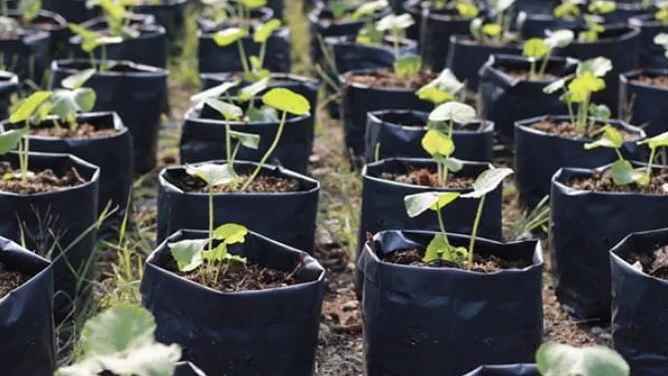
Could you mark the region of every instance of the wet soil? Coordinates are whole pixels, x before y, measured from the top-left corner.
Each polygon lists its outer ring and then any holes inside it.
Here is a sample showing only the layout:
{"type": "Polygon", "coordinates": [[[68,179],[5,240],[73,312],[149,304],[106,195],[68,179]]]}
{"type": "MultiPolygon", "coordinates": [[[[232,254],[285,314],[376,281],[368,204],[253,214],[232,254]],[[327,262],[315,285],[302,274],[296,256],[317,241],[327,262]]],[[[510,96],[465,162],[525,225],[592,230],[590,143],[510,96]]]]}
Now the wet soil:
{"type": "Polygon", "coordinates": [[[401,78],[396,76],[393,71],[386,69],[375,71],[362,74],[360,73],[355,74],[351,73],[346,75],[346,80],[349,84],[352,83],[375,88],[383,88],[390,89],[394,88],[411,90],[413,91],[417,90],[431,81],[436,78],[436,74],[429,71],[423,71],[413,77],[405,78],[401,78]]]}
{"type": "Polygon", "coordinates": [[[668,195],[668,170],[660,170],[657,174],[656,169],[648,186],[642,186],[634,184],[620,186],[615,184],[609,171],[595,172],[591,177],[575,178],[567,182],[567,186],[580,190],[596,192],[619,192],[640,193],[665,196],[668,195]]]}
{"type": "Polygon", "coordinates": [[[77,170],[73,168],[69,170],[62,176],[58,176],[50,169],[39,171],[29,171],[28,177],[24,182],[21,178],[20,170],[14,170],[8,162],[0,162],[0,191],[10,192],[20,194],[30,194],[52,192],[58,191],[63,189],[80,185],[86,182],[79,174],[77,170]]]}
{"type": "Polygon", "coordinates": [[[644,254],[632,254],[625,260],[635,267],[639,263],[642,267],[642,271],[654,277],[666,280],[668,280],[668,246],[662,246],[650,254],[642,253],[644,254]]]}
{"type": "Polygon", "coordinates": [[[406,184],[424,186],[437,188],[460,189],[468,189],[472,188],[473,182],[476,180],[472,177],[460,177],[450,174],[444,186],[439,181],[437,173],[426,168],[412,169],[406,174],[400,174],[384,173],[380,176],[384,179],[406,184]]]}
{"type": "Polygon", "coordinates": [[[650,86],[668,89],[668,76],[649,76],[643,75],[631,81],[632,83],[650,86]]]}
{"type": "Polygon", "coordinates": [[[397,251],[385,256],[382,260],[397,264],[424,267],[451,268],[455,268],[459,269],[485,273],[491,273],[507,269],[519,269],[527,267],[532,264],[525,261],[512,261],[503,259],[493,255],[487,256],[477,255],[474,250],[474,258],[473,265],[470,267],[453,263],[440,261],[438,262],[427,263],[423,262],[425,249],[409,249],[411,250],[397,251]]]}
{"type": "MultiPolygon", "coordinates": [[[[300,191],[300,184],[296,179],[292,179],[259,175],[250,185],[246,192],[263,193],[276,193],[295,192],[300,191]]],[[[177,180],[171,182],[185,192],[192,193],[208,193],[208,189],[205,180],[185,174],[177,180]]],[[[213,190],[216,193],[227,193],[238,192],[250,175],[239,174],[239,183],[227,185],[216,186],[213,190]]]]}

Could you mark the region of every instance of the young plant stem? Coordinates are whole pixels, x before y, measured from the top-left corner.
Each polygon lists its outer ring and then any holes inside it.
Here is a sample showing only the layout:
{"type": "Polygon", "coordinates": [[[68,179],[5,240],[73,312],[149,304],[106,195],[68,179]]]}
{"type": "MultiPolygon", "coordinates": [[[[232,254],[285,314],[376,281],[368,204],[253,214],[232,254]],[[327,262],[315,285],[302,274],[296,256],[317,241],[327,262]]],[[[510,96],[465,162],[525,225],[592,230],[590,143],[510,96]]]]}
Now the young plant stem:
{"type": "Polygon", "coordinates": [[[443,236],[444,242],[449,249],[450,245],[449,240],[448,241],[447,233],[445,229],[443,217],[441,211],[442,207],[439,205],[437,205],[437,216],[440,230],[443,236]]]}
{"type": "Polygon", "coordinates": [[[21,179],[23,183],[27,182],[28,176],[29,167],[28,163],[29,163],[28,157],[29,149],[29,137],[25,136],[20,143],[19,148],[19,164],[21,172],[21,179]]]}
{"type": "Polygon", "coordinates": [[[529,79],[530,81],[536,79],[536,63],[535,59],[531,58],[530,61],[530,66],[529,79]]]}
{"type": "Polygon", "coordinates": [[[260,47],[260,51],[259,56],[260,65],[259,67],[260,69],[263,68],[266,55],[266,48],[267,42],[263,42],[260,47]]]}
{"type": "Polygon", "coordinates": [[[226,157],[228,165],[228,166],[232,166],[232,160],[231,139],[230,131],[231,131],[229,124],[226,124],[225,127],[226,135],[225,133],[226,153],[226,157]]]}
{"type": "Polygon", "coordinates": [[[397,60],[399,60],[400,56],[400,50],[399,43],[400,33],[398,29],[392,29],[393,45],[394,52],[396,61],[397,60]]]}
{"type": "Polygon", "coordinates": [[[650,180],[651,182],[651,177],[653,165],[653,160],[654,162],[656,152],[656,148],[651,148],[650,156],[649,159],[647,167],[646,173],[650,180]]]}
{"type": "Polygon", "coordinates": [[[545,56],[543,60],[540,68],[537,75],[536,79],[541,79],[544,75],[546,71],[549,61],[550,57],[551,59],[552,50],[550,49],[545,56]]]}
{"type": "Polygon", "coordinates": [[[474,248],[476,240],[479,225],[482,215],[484,205],[486,196],[482,196],[480,199],[477,210],[476,215],[474,222],[470,240],[468,252],[468,264],[469,268],[472,268],[474,260],[474,248]]]}
{"type": "Polygon", "coordinates": [[[241,188],[241,192],[246,191],[251,184],[259,174],[264,165],[276,148],[281,138],[285,125],[287,118],[287,112],[284,111],[282,115],[280,123],[275,137],[270,147],[267,151],[263,156],[251,175],[241,188]]]}
{"type": "Polygon", "coordinates": [[[237,42],[239,53],[243,71],[244,71],[244,75],[246,76],[250,74],[250,69],[248,64],[247,57],[244,46],[243,45],[243,40],[241,39],[237,41],[237,42]]]}
{"type": "Polygon", "coordinates": [[[210,253],[213,249],[213,241],[214,221],[214,217],[213,190],[213,186],[209,186],[208,188],[209,208],[209,231],[208,236],[209,234],[208,245],[208,250],[210,253]]]}

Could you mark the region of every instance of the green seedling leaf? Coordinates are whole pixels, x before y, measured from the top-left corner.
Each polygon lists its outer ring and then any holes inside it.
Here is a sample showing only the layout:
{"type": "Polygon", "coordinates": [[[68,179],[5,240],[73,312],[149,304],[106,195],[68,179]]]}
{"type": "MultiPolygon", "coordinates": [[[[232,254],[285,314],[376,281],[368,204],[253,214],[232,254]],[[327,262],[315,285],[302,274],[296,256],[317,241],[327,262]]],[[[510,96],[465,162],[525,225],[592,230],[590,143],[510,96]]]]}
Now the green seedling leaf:
{"type": "Polygon", "coordinates": [[[546,343],[541,346],[536,355],[536,361],[539,372],[544,376],[563,376],[567,375],[590,376],[629,376],[631,370],[622,357],[614,351],[602,346],[582,348],[577,348],[567,345],[551,343],[546,343]]]}
{"type": "Polygon", "coordinates": [[[26,128],[11,130],[0,133],[0,155],[5,154],[15,149],[18,145],[21,139],[29,133],[29,127],[24,127],[26,128]]]}
{"type": "Polygon", "coordinates": [[[248,109],[246,114],[250,122],[268,123],[277,122],[280,120],[277,111],[273,108],[265,106],[261,106],[260,108],[254,107],[248,109]]]}
{"type": "Polygon", "coordinates": [[[612,63],[609,59],[601,57],[598,57],[581,62],[579,65],[578,63],[576,74],[579,76],[589,71],[594,77],[604,77],[613,67],[612,63]]]}
{"type": "Polygon", "coordinates": [[[438,104],[453,100],[455,99],[455,95],[463,89],[465,85],[464,83],[459,81],[453,73],[449,69],[445,69],[440,73],[438,77],[418,90],[417,93],[418,97],[423,100],[438,104]]]}
{"type": "Polygon", "coordinates": [[[355,10],[351,17],[354,20],[358,20],[372,16],[376,13],[381,11],[389,7],[389,3],[385,0],[379,0],[377,1],[372,1],[364,3],[355,10]]]}
{"type": "Polygon", "coordinates": [[[283,88],[275,88],[263,95],[262,99],[264,104],[279,111],[289,113],[293,115],[306,115],[310,113],[310,104],[307,99],[303,96],[294,92],[291,90],[283,88]]]}
{"type": "Polygon", "coordinates": [[[642,171],[634,169],[632,164],[628,161],[620,159],[613,163],[610,170],[613,181],[616,185],[622,186],[634,183],[642,186],[649,184],[651,177],[642,171]]]}
{"type": "Polygon", "coordinates": [[[248,230],[245,226],[238,224],[233,223],[229,223],[221,226],[214,230],[213,238],[217,240],[221,240],[228,245],[240,243],[244,243],[246,235],[248,234],[248,230]]]}
{"type": "Polygon", "coordinates": [[[591,117],[596,119],[600,121],[606,121],[610,119],[611,113],[610,109],[605,105],[600,104],[602,105],[591,105],[589,109],[589,114],[591,117]]]}
{"type": "Polygon", "coordinates": [[[89,88],[81,88],[74,90],[55,90],[51,96],[52,105],[49,112],[50,112],[62,119],[66,119],[71,120],[76,117],[76,112],[86,112],[91,111],[94,107],[96,99],[96,95],[95,91],[89,88]]]}
{"type": "Polygon", "coordinates": [[[655,44],[663,46],[668,46],[668,33],[660,33],[656,35],[655,34],[654,40],[653,40],[655,44]]]}
{"type": "Polygon", "coordinates": [[[457,192],[424,192],[426,193],[421,193],[405,196],[404,199],[407,215],[412,218],[414,218],[422,214],[428,210],[433,210],[435,211],[448,205],[457,199],[461,194],[457,192]]]}
{"type": "Polygon", "coordinates": [[[589,4],[588,8],[589,12],[597,14],[607,14],[616,11],[616,4],[614,1],[602,0],[595,0],[589,4]]]}
{"type": "Polygon", "coordinates": [[[204,100],[204,103],[215,110],[220,114],[228,121],[237,121],[241,119],[244,114],[243,110],[239,107],[233,104],[225,102],[215,98],[208,98],[204,100]]]}
{"type": "Polygon", "coordinates": [[[229,133],[231,138],[236,139],[240,142],[243,147],[250,149],[257,150],[259,146],[260,140],[261,139],[259,135],[255,134],[241,132],[230,130],[229,133]]]}
{"type": "Polygon", "coordinates": [[[485,35],[493,38],[498,37],[502,34],[503,30],[502,26],[500,24],[494,23],[488,23],[483,25],[482,24],[481,32],[485,35]]]}
{"type": "Polygon", "coordinates": [[[409,14],[405,13],[406,14],[397,15],[391,14],[384,17],[376,23],[376,29],[381,31],[404,30],[415,24],[413,17],[409,14]]]}
{"type": "Polygon", "coordinates": [[[507,177],[515,172],[509,168],[492,168],[482,172],[477,178],[473,184],[474,189],[472,192],[462,195],[462,198],[480,198],[495,190],[503,181],[507,177]]]}
{"type": "Polygon", "coordinates": [[[543,39],[539,38],[530,38],[524,43],[523,48],[523,55],[529,58],[534,59],[538,59],[543,57],[547,55],[550,50],[550,48],[547,43],[543,39]]]}
{"type": "Polygon", "coordinates": [[[586,71],[581,74],[578,74],[568,85],[569,100],[574,103],[581,103],[589,100],[592,93],[603,90],[606,86],[604,80],[595,76],[592,72],[586,71]]]}
{"type": "Polygon", "coordinates": [[[552,94],[564,88],[566,84],[567,79],[565,78],[561,78],[551,83],[542,89],[545,94],[552,94]]]}
{"type": "Polygon", "coordinates": [[[211,187],[230,184],[238,177],[231,166],[227,164],[222,164],[206,163],[195,166],[190,166],[186,167],[186,173],[192,176],[198,177],[205,181],[209,187],[211,187]]]}
{"type": "Polygon", "coordinates": [[[31,21],[35,19],[38,15],[42,8],[42,0],[20,0],[18,4],[18,9],[17,7],[18,12],[24,20],[31,21]]]}
{"type": "Polygon", "coordinates": [[[123,305],[108,310],[87,321],[82,331],[81,344],[86,355],[107,355],[139,348],[153,342],[156,324],[151,314],[141,307],[127,305],[123,305]]]}
{"type": "Polygon", "coordinates": [[[544,41],[549,49],[559,48],[563,48],[571,44],[575,40],[575,35],[573,31],[565,29],[554,31],[546,31],[547,37],[544,41]]]}
{"type": "Polygon", "coordinates": [[[475,121],[477,115],[475,109],[472,107],[463,103],[452,101],[454,102],[448,102],[438,106],[429,114],[429,122],[444,122],[453,121],[458,124],[465,125],[475,121]]]}
{"type": "Polygon", "coordinates": [[[646,139],[637,143],[641,145],[647,144],[648,145],[650,149],[656,149],[660,147],[668,147],[668,132],[664,132],[656,136],[646,139]]]}
{"type": "Polygon", "coordinates": [[[421,144],[424,149],[428,153],[433,157],[437,156],[441,156],[448,157],[454,153],[455,149],[455,145],[452,139],[438,130],[430,129],[425,134],[421,141],[421,144]]]}
{"type": "Polygon", "coordinates": [[[267,89],[269,85],[271,78],[267,77],[256,82],[241,89],[239,93],[239,100],[243,102],[247,102],[254,98],[267,89]]]}
{"type": "Polygon", "coordinates": [[[216,86],[194,95],[190,99],[194,102],[199,102],[204,100],[208,98],[217,98],[228,92],[230,89],[239,85],[240,81],[231,81],[229,82],[225,82],[221,84],[216,86]]]}
{"type": "Polygon", "coordinates": [[[282,24],[280,20],[276,19],[272,19],[262,24],[256,28],[253,38],[256,43],[265,43],[273,33],[277,30],[281,28],[282,24]]]}
{"type": "Polygon", "coordinates": [[[448,171],[456,172],[460,171],[463,167],[463,163],[461,160],[454,158],[444,158],[439,156],[435,156],[434,158],[437,162],[442,164],[446,167],[448,171]]]}
{"type": "Polygon", "coordinates": [[[466,262],[469,253],[465,247],[456,247],[449,244],[445,235],[440,233],[435,235],[428,245],[422,261],[428,264],[439,261],[450,262],[459,265],[461,265],[466,262]]]}
{"type": "Polygon", "coordinates": [[[423,62],[420,56],[412,55],[409,54],[401,57],[396,60],[393,65],[395,73],[400,77],[411,77],[417,75],[421,71],[423,62]]]}
{"type": "Polygon", "coordinates": [[[467,19],[471,19],[477,17],[479,13],[479,9],[474,3],[467,1],[458,1],[456,5],[456,9],[460,16],[467,19]]]}
{"type": "Polygon", "coordinates": [[[472,36],[476,39],[481,39],[482,35],[482,31],[483,21],[481,18],[476,18],[471,21],[471,22],[469,26],[469,30],[472,36]]]}
{"type": "Polygon", "coordinates": [[[80,88],[96,73],[96,69],[86,69],[67,77],[61,81],[61,86],[66,89],[75,90],[80,88]]]}
{"type": "Polygon", "coordinates": [[[267,5],[267,0],[240,0],[244,7],[251,10],[256,9],[263,7],[267,5]]]}
{"type": "Polygon", "coordinates": [[[172,256],[177,263],[178,271],[185,272],[189,272],[195,270],[201,266],[203,262],[203,258],[202,253],[205,247],[208,243],[208,239],[197,239],[193,240],[185,240],[168,244],[172,256]]]}
{"type": "Polygon", "coordinates": [[[584,148],[587,150],[595,149],[600,147],[607,148],[618,149],[622,147],[624,142],[624,138],[621,132],[615,128],[609,125],[608,125],[603,128],[603,133],[601,138],[591,143],[584,144],[584,148]]]}
{"type": "Polygon", "coordinates": [[[556,18],[565,19],[571,20],[577,18],[580,14],[580,4],[584,3],[581,1],[570,0],[565,0],[559,5],[555,8],[553,13],[556,18]]]}
{"type": "Polygon", "coordinates": [[[45,91],[37,91],[30,96],[22,102],[16,110],[11,115],[9,119],[10,123],[15,123],[24,122],[30,119],[36,112],[41,105],[51,97],[51,92],[45,91]]]}
{"type": "Polygon", "coordinates": [[[220,47],[225,47],[237,42],[244,38],[248,36],[247,30],[241,28],[233,27],[220,31],[215,34],[213,38],[215,43],[220,47]]]}

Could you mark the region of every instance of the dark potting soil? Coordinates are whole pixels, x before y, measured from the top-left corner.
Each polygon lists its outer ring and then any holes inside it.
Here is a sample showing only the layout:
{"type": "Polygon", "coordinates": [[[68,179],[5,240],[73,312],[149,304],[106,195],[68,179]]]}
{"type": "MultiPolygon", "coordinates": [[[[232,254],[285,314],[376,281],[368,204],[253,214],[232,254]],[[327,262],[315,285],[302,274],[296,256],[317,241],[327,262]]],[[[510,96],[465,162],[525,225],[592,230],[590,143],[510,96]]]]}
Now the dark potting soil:
{"type": "Polygon", "coordinates": [[[634,253],[630,254],[626,261],[635,266],[636,263],[640,263],[644,272],[654,277],[666,280],[668,280],[668,246],[662,246],[656,250],[651,254],[638,254],[634,253]]]}
{"type": "Polygon", "coordinates": [[[7,270],[4,264],[0,263],[0,300],[10,292],[21,285],[28,280],[28,276],[16,271],[7,270]]]}
{"type": "Polygon", "coordinates": [[[26,181],[22,181],[20,170],[13,169],[11,165],[7,162],[0,162],[0,191],[10,192],[20,194],[30,194],[52,192],[84,184],[85,180],[81,177],[76,169],[72,168],[66,172],[63,176],[58,176],[50,169],[43,170],[38,172],[29,171],[26,181]]]}
{"type": "Polygon", "coordinates": [[[172,260],[172,265],[168,266],[170,270],[183,277],[189,280],[205,286],[225,292],[231,292],[252,291],[291,286],[300,283],[294,276],[295,272],[301,268],[301,264],[291,273],[263,267],[259,265],[250,263],[243,264],[238,262],[231,262],[224,265],[221,270],[218,279],[216,283],[211,283],[209,279],[203,278],[201,271],[204,271],[205,265],[193,272],[185,273],[178,271],[175,261],[172,260]]]}
{"type": "Polygon", "coordinates": [[[392,70],[386,69],[381,70],[365,73],[351,73],[347,74],[346,81],[350,83],[354,83],[375,88],[383,88],[390,89],[394,88],[416,90],[427,84],[437,77],[435,73],[428,71],[422,71],[413,77],[403,78],[396,76],[392,70]]]}
{"type": "Polygon", "coordinates": [[[450,173],[446,182],[443,186],[439,180],[436,172],[426,168],[420,168],[418,169],[412,169],[406,174],[400,174],[384,173],[380,176],[384,179],[401,183],[438,188],[461,189],[467,189],[471,188],[475,179],[471,177],[459,177],[450,173]]]}
{"type": "Polygon", "coordinates": [[[35,128],[31,128],[31,136],[52,137],[64,139],[91,139],[109,137],[119,132],[115,129],[111,128],[102,129],[98,129],[93,125],[87,123],[76,126],[76,128],[72,128],[67,125],[61,125],[49,127],[35,128]]]}
{"type": "MultiPolygon", "coordinates": [[[[259,175],[250,185],[246,192],[261,193],[273,193],[296,192],[300,190],[300,183],[295,179],[266,176],[259,175]]],[[[201,193],[208,193],[207,183],[202,179],[185,174],[185,175],[173,183],[178,187],[185,192],[192,193],[196,192],[201,193]]],[[[238,192],[249,176],[248,174],[239,174],[238,183],[234,184],[217,186],[212,189],[216,193],[227,193],[238,192]]]]}
{"type": "Polygon", "coordinates": [[[630,192],[657,195],[668,195],[668,170],[655,170],[653,174],[649,185],[645,186],[640,186],[635,184],[631,184],[622,186],[615,185],[611,175],[609,171],[596,171],[591,177],[581,178],[574,178],[567,182],[568,186],[579,190],[597,192],[630,192]]]}
{"type": "Polygon", "coordinates": [[[423,249],[411,249],[409,250],[399,251],[393,252],[383,258],[383,260],[389,262],[397,264],[424,267],[431,267],[444,268],[446,267],[485,273],[492,273],[497,271],[506,269],[523,268],[530,266],[530,263],[522,261],[510,261],[492,255],[483,257],[474,253],[473,267],[464,266],[449,262],[440,261],[429,263],[422,262],[425,250],[423,249]]]}
{"type": "MultiPolygon", "coordinates": [[[[533,128],[549,134],[556,135],[565,138],[577,140],[588,140],[596,137],[596,136],[604,125],[604,124],[597,123],[590,127],[589,128],[589,135],[583,135],[576,129],[576,125],[568,121],[556,121],[548,118],[533,125],[533,128]]],[[[637,139],[637,135],[630,133],[623,129],[617,128],[623,136],[626,141],[631,141],[637,139]]]]}
{"type": "Polygon", "coordinates": [[[668,89],[668,76],[650,76],[642,75],[632,81],[632,83],[650,86],[668,89]]]}

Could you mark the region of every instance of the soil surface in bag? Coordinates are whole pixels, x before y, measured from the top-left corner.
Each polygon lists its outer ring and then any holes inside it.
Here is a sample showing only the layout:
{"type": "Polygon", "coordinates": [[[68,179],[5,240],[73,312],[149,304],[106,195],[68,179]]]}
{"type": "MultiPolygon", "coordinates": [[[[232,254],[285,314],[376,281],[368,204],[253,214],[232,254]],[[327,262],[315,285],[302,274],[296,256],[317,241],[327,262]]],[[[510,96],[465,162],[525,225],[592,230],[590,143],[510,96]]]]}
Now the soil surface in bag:
{"type": "Polygon", "coordinates": [[[482,366],[475,370],[463,376],[540,376],[540,375],[535,365],[531,364],[519,364],[515,365],[504,365],[482,366]]]}
{"type": "Polygon", "coordinates": [[[167,266],[174,261],[166,244],[187,239],[203,239],[207,233],[200,231],[181,231],[168,238],[148,259],[141,288],[144,305],[155,315],[157,326],[156,338],[162,342],[180,344],[183,348],[184,358],[196,364],[210,376],[245,376],[250,375],[309,376],[313,374],[315,353],[318,339],[319,321],[324,290],[324,271],[317,261],[305,253],[276,242],[252,232],[247,235],[243,244],[236,244],[228,248],[230,252],[247,258],[248,263],[291,274],[296,283],[288,287],[277,287],[251,291],[243,291],[223,293],[191,282],[169,271],[167,266]],[[164,294],[165,288],[172,293],[164,294]]]}
{"type": "MultiPolygon", "coordinates": [[[[403,376],[414,375],[417,368],[424,376],[462,375],[483,363],[499,364],[531,361],[543,336],[542,285],[542,251],[536,241],[503,243],[478,238],[475,247],[479,261],[493,257],[509,268],[481,273],[447,267],[406,266],[392,263],[399,255],[413,249],[423,250],[437,233],[418,231],[385,231],[377,234],[365,246],[357,265],[364,271],[365,280],[363,304],[366,374],[370,376],[393,375],[403,376]]],[[[449,243],[455,246],[468,247],[470,238],[462,235],[448,234],[449,243]]]]}
{"type": "Polygon", "coordinates": [[[668,307],[668,303],[664,297],[668,289],[668,229],[662,228],[644,232],[634,233],[626,237],[610,251],[610,261],[612,281],[612,332],[615,348],[629,363],[634,375],[660,376],[668,373],[668,342],[665,337],[667,327],[665,316],[668,307]]]}
{"type": "MultiPolygon", "coordinates": [[[[609,166],[594,170],[563,168],[552,179],[552,208],[551,217],[552,227],[551,242],[553,246],[557,296],[563,305],[570,307],[575,318],[583,319],[599,320],[604,323],[610,320],[611,308],[609,250],[630,233],[649,230],[668,226],[668,221],[663,213],[668,209],[668,196],[664,191],[660,194],[632,191],[627,188],[611,188],[604,172],[609,166]],[[586,191],[572,187],[579,186],[589,186],[595,181],[594,191],[586,191]]],[[[655,168],[653,176],[665,179],[665,171],[655,168]]],[[[653,184],[655,193],[657,188],[662,192],[664,187],[653,184]]],[[[643,168],[642,164],[634,167],[643,168]]]]}
{"type": "MultiPolygon", "coordinates": [[[[424,149],[421,144],[422,139],[427,131],[428,113],[408,110],[388,110],[386,111],[376,111],[368,114],[367,127],[365,137],[365,157],[367,164],[376,160],[396,157],[427,158],[431,157],[424,149]]],[[[490,122],[482,123],[478,121],[464,126],[456,125],[453,131],[453,139],[456,146],[453,156],[461,160],[480,161],[489,161],[493,158],[494,124],[490,122]]]]}
{"type": "Polygon", "coordinates": [[[44,259],[8,240],[0,236],[0,335],[3,339],[0,345],[0,352],[3,356],[2,376],[51,375],[56,364],[55,341],[53,318],[53,271],[50,263],[44,259]]]}
{"type": "MultiPolygon", "coordinates": [[[[305,176],[277,167],[272,166],[263,170],[248,192],[235,191],[225,187],[214,188],[214,214],[216,223],[238,223],[262,232],[273,239],[312,253],[314,245],[318,199],[320,188],[319,182],[305,176]]],[[[202,181],[186,174],[184,168],[177,166],[163,170],[160,175],[160,189],[158,199],[158,243],[180,228],[208,229],[209,202],[208,193],[202,181]]],[[[236,173],[243,176],[248,176],[256,165],[249,162],[235,162],[236,173]]],[[[225,163],[223,160],[215,163],[225,163]]]]}

